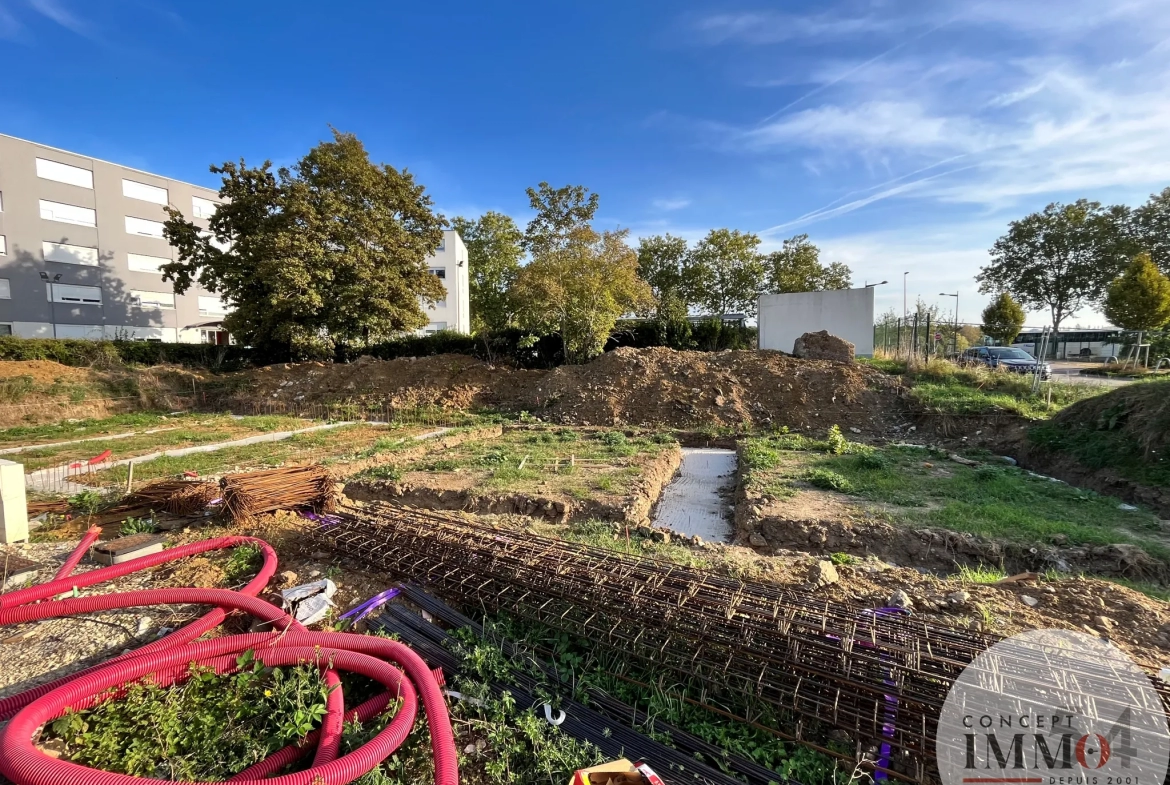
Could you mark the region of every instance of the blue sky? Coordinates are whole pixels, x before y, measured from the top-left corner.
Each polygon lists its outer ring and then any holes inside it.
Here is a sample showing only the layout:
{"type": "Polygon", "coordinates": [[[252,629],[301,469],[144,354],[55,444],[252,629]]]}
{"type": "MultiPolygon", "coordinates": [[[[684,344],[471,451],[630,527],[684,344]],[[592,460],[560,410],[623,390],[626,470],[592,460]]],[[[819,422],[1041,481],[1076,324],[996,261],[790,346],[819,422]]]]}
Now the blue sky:
{"type": "MultiPolygon", "coordinates": [[[[6,55],[0,131],[214,187],[207,164],[230,159],[290,163],[328,133],[328,124],[359,135],[374,159],[412,170],[447,216],[501,210],[524,222],[530,215],[523,188],[541,181],[584,184],[601,195],[599,225],[628,227],[635,237],[668,231],[693,239],[723,225],[760,233],[767,247],[806,231],[831,259],[850,263],[858,282],[886,279],[877,308],[902,310],[901,273],[908,271],[909,296],[940,303],[940,291],[960,291],[960,317],[974,321],[983,303],[972,278],[1009,221],[1053,202],[1084,198],[1136,204],[1170,184],[1170,4],[1167,0],[899,0],[806,3],[724,2],[364,2],[101,0],[0,0],[0,40],[6,55]]],[[[1101,316],[1087,311],[1070,323],[1101,324],[1101,316]]]]}

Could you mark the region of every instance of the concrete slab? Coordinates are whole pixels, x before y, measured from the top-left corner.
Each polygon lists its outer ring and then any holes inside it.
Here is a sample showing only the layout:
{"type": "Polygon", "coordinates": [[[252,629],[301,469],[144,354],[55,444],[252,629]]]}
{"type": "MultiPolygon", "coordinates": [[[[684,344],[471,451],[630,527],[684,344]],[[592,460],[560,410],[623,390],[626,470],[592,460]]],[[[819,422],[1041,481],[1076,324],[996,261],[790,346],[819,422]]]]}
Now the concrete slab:
{"type": "Polygon", "coordinates": [[[731,520],[731,506],[736,466],[736,456],[733,450],[710,448],[682,448],[683,455],[679,475],[664,491],[658,505],[653,523],[688,536],[698,535],[706,541],[729,542],[733,539],[733,526],[731,520]]]}

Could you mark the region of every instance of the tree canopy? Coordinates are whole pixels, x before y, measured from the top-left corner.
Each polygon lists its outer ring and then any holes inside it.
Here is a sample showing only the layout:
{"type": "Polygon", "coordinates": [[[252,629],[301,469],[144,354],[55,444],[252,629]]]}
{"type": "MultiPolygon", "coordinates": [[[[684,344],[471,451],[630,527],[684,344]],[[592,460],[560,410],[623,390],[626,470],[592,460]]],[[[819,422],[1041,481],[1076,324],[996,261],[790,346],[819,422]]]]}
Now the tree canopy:
{"type": "Polygon", "coordinates": [[[518,275],[513,291],[521,324],[528,329],[559,332],[563,342],[567,361],[573,363],[582,362],[600,353],[619,318],[625,313],[649,310],[654,305],[654,297],[648,284],[638,276],[638,255],[626,244],[627,230],[599,233],[588,227],[580,227],[572,230],[563,242],[541,247],[518,275]]]}
{"type": "Polygon", "coordinates": [[[669,295],[681,295],[683,287],[683,273],[689,252],[686,239],[666,234],[641,238],[637,249],[639,274],[650,286],[656,297],[660,299],[669,295]]]}
{"type": "Polygon", "coordinates": [[[1148,253],[1153,263],[1164,273],[1170,275],[1170,186],[1159,193],[1153,194],[1146,203],[1133,211],[1133,230],[1138,248],[1148,253]]]}
{"type": "Polygon", "coordinates": [[[1055,331],[1059,331],[1061,323],[1091,301],[1100,299],[1108,283],[1121,269],[1130,240],[1124,232],[1123,208],[1103,208],[1100,203],[1082,199],[1070,205],[1050,204],[1043,210],[1011,223],[1007,234],[998,239],[991,250],[991,263],[983,267],[976,277],[982,293],[1007,292],[1026,309],[1049,309],[1055,331]]]}
{"type": "Polygon", "coordinates": [[[566,186],[554,189],[546,182],[541,182],[536,189],[529,187],[526,191],[532,208],[537,214],[529,223],[524,234],[523,247],[533,256],[563,247],[581,229],[588,228],[598,208],[599,196],[583,186],[566,186]]]}
{"type": "Polygon", "coordinates": [[[294,346],[318,341],[324,335],[337,344],[371,341],[424,326],[428,322],[420,303],[444,297],[444,286],[428,271],[426,260],[440,245],[445,219],[432,210],[432,200],[408,172],[373,163],[355,135],[333,131],[333,140],[320,143],[292,167],[271,172],[271,161],[255,167],[227,162],[210,170],[222,176],[221,203],[204,231],[174,207],[168,207],[163,236],[177,249],[177,260],[161,267],[165,280],[173,281],[176,293],[185,292],[195,283],[224,297],[235,310],[224,320],[226,328],[245,344],[294,346]]]}
{"type": "Polygon", "coordinates": [[[452,227],[461,235],[468,250],[469,282],[469,295],[472,329],[476,332],[483,330],[495,331],[510,327],[513,321],[514,310],[508,290],[512,286],[521,267],[523,234],[510,216],[489,210],[477,219],[457,217],[452,222],[452,227]]]}
{"type": "Polygon", "coordinates": [[[807,234],[801,234],[783,241],[782,249],[768,254],[764,260],[767,279],[767,291],[771,293],[790,293],[851,288],[851,274],[849,267],[839,261],[824,266],[819,259],[819,248],[810,241],[807,234]]]}
{"type": "Polygon", "coordinates": [[[1006,292],[1002,292],[986,306],[982,313],[982,329],[983,333],[993,338],[1002,345],[1010,345],[1018,335],[1025,322],[1025,310],[1006,292]]]}
{"type": "Polygon", "coordinates": [[[710,230],[706,237],[697,243],[688,256],[683,275],[687,301],[713,315],[741,312],[749,316],[755,316],[764,277],[764,265],[757,250],[760,243],[758,235],[727,229],[710,230]]]}
{"type": "Polygon", "coordinates": [[[1170,322],[1170,280],[1158,270],[1147,253],[1143,252],[1135,257],[1124,273],[1110,284],[1104,306],[1104,314],[1115,326],[1131,330],[1151,330],[1160,328],[1170,322]]]}

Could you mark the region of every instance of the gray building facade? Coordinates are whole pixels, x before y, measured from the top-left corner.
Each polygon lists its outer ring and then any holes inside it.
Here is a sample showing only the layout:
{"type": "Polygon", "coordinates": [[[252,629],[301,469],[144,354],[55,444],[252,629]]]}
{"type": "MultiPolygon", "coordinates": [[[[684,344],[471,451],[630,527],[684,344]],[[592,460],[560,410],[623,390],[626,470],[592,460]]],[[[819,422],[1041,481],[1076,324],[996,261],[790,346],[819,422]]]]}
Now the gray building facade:
{"type": "Polygon", "coordinates": [[[116,338],[194,343],[223,343],[228,337],[217,325],[229,309],[219,297],[193,286],[185,295],[175,295],[171,283],[163,282],[158,266],[174,259],[174,250],[161,235],[165,204],[173,205],[204,229],[219,199],[213,190],[0,134],[0,334],[48,338],[116,338]]]}

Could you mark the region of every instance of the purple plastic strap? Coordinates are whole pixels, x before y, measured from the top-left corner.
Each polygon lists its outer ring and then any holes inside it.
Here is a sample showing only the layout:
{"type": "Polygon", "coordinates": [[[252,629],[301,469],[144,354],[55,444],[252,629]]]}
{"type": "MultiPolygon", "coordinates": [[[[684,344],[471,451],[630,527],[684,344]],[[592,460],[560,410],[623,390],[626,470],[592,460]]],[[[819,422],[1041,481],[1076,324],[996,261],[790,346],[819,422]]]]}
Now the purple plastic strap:
{"type": "Polygon", "coordinates": [[[355,616],[357,617],[352,619],[353,623],[361,620],[378,608],[398,595],[402,590],[398,587],[394,587],[378,594],[356,607],[347,612],[339,617],[340,620],[346,620],[355,616]]]}
{"type": "Polygon", "coordinates": [[[340,523],[341,519],[335,516],[315,513],[306,509],[297,511],[300,516],[318,523],[324,526],[330,526],[340,523]]]}
{"type": "MultiPolygon", "coordinates": [[[[891,744],[896,728],[895,722],[897,717],[898,701],[896,695],[887,692],[884,696],[886,703],[883,726],[883,741],[881,745],[877,765],[883,769],[890,767],[891,744]]],[[[884,607],[869,611],[877,618],[911,615],[908,609],[893,607],[884,607]]],[[[879,770],[874,772],[874,780],[888,780],[888,774],[884,771],[879,770]]],[[[896,684],[892,677],[892,671],[887,671],[887,677],[883,682],[889,687],[894,688],[896,684]]],[[[886,660],[886,656],[882,655],[881,659],[886,660]]]]}

